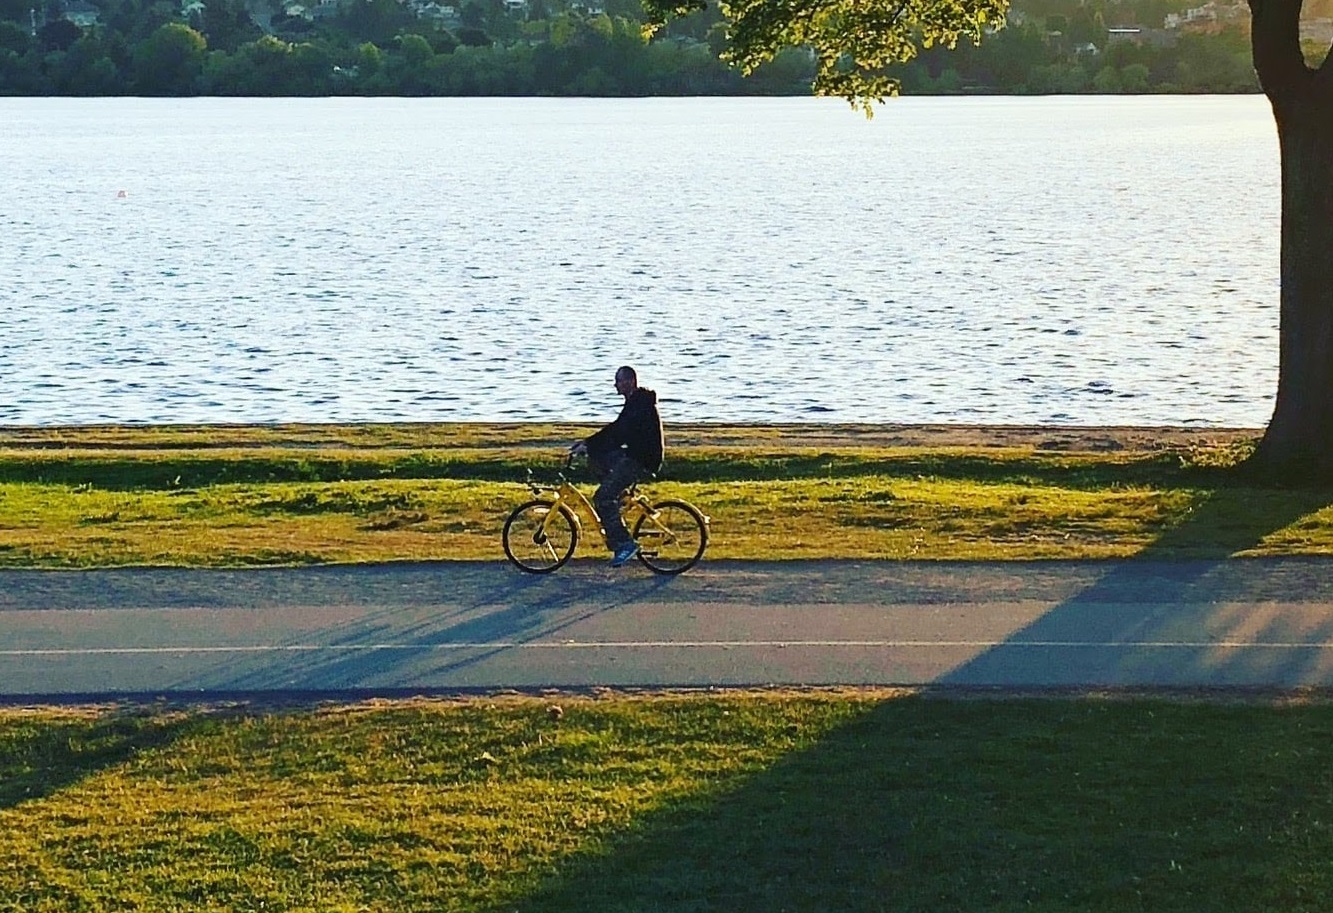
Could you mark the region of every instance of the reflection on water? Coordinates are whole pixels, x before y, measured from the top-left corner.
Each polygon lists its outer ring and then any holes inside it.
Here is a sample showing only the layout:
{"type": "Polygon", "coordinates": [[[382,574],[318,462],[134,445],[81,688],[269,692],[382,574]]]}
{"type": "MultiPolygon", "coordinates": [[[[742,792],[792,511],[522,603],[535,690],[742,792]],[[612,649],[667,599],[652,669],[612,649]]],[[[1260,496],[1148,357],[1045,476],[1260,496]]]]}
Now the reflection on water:
{"type": "Polygon", "coordinates": [[[1268,418],[1276,378],[1278,165],[1271,115],[1261,97],[904,99],[889,104],[869,123],[840,102],[805,99],[286,99],[0,99],[0,156],[9,178],[0,208],[0,423],[586,419],[614,409],[613,368],[628,361],[661,393],[669,420],[719,420],[1261,425],[1268,418]]]}

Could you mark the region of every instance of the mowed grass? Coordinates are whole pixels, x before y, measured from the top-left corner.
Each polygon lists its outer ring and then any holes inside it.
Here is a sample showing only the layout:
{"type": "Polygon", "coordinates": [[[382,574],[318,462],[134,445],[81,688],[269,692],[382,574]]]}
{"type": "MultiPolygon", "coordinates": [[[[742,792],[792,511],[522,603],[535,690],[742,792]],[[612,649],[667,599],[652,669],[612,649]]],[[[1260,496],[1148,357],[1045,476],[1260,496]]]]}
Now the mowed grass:
{"type": "Polygon", "coordinates": [[[295,710],[215,709],[0,712],[0,911],[459,911],[537,913],[636,911],[808,911],[1327,910],[1333,888],[1333,707],[1324,702],[1216,704],[1144,699],[947,700],[903,692],[492,698],[295,710]]]}
{"type": "MultiPolygon", "coordinates": [[[[523,482],[530,468],[544,484],[555,481],[565,445],[590,431],[580,426],[443,425],[262,428],[68,429],[7,431],[0,443],[0,565],[50,567],[129,565],[242,566],[414,560],[500,559],[502,522],[512,508],[533,495],[523,482]]],[[[864,446],[864,435],[824,432],[817,447],[761,427],[713,429],[695,426],[671,441],[665,477],[646,486],[651,496],[688,498],[712,518],[709,558],[834,558],[1000,559],[1333,554],[1333,489],[1263,482],[1242,471],[1248,442],[1157,445],[1083,452],[1028,446],[864,446]]],[[[581,555],[600,554],[595,528],[587,527],[581,555]]]]}

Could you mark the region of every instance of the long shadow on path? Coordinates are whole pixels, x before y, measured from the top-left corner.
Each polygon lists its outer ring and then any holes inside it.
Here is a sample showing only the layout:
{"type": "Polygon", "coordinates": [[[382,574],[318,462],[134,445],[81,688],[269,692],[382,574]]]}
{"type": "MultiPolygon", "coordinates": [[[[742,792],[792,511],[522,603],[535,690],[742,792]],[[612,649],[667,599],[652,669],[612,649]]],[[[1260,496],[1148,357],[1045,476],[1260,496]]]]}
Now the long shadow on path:
{"type": "Polygon", "coordinates": [[[1292,686],[1310,683],[1333,667],[1333,653],[1324,646],[1333,640],[1333,618],[1315,609],[1315,604],[1333,602],[1333,567],[1327,558],[1273,559],[1231,557],[1329,504],[1330,492],[1319,490],[1218,489],[1199,503],[1184,522],[1172,528],[1134,558],[1110,562],[1095,584],[1066,600],[1011,637],[941,679],[942,684],[994,686],[1071,685],[1191,685],[1206,681],[1222,686],[1292,686]],[[1269,499],[1259,510],[1247,511],[1247,501],[1269,499]],[[1291,603],[1310,603],[1310,612],[1291,612],[1291,603]],[[1272,603],[1288,606],[1279,612],[1272,603]]]}
{"type": "Polygon", "coordinates": [[[454,593],[436,594],[448,607],[420,603],[388,606],[359,618],[353,623],[320,631],[320,644],[334,649],[291,655],[278,667],[269,662],[240,659],[212,671],[209,686],[212,690],[242,692],[278,687],[291,691],[342,689],[382,689],[385,682],[402,680],[407,670],[429,668],[430,676],[450,675],[521,645],[552,636],[592,616],[654,595],[670,585],[672,579],[655,576],[607,579],[605,575],[584,570],[561,578],[533,577],[494,563],[461,571],[451,568],[448,578],[457,588],[454,593]],[[378,643],[393,643],[393,649],[374,649],[378,643]],[[439,646],[458,646],[457,650],[439,651],[439,646]]]}

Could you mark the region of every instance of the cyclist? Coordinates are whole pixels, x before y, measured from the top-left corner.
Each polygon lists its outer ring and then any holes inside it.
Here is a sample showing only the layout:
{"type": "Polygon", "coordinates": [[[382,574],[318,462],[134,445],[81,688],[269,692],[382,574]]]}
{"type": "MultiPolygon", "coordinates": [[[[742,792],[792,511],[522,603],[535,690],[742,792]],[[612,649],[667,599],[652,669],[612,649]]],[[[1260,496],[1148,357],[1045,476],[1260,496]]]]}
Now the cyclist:
{"type": "Polygon", "coordinates": [[[657,406],[657,395],[653,390],[639,386],[635,369],[622,365],[615,374],[615,388],[625,399],[621,412],[615,420],[586,439],[571,446],[570,456],[586,455],[590,466],[600,483],[593,500],[604,526],[607,544],[612,552],[611,567],[621,567],[638,553],[639,547],[625,526],[620,513],[620,498],[632,484],[660,471],[664,449],[662,425],[657,406]]]}

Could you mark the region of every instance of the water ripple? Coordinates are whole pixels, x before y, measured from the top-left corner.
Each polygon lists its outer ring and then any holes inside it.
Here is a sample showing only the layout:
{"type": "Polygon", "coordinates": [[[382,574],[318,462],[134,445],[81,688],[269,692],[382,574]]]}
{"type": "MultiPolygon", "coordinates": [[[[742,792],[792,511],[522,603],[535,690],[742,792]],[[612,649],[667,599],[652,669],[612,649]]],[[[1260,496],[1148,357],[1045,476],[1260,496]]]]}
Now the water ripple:
{"type": "Polygon", "coordinates": [[[0,423],[32,425],[125,422],[600,419],[614,409],[613,368],[628,361],[661,393],[668,419],[711,421],[836,421],[1262,425],[1271,410],[1277,351],[1277,153],[1270,114],[1261,98],[900,99],[867,123],[840,104],[808,99],[543,100],[529,99],[0,99],[0,152],[10,178],[0,217],[0,375],[6,379],[0,423]]]}

